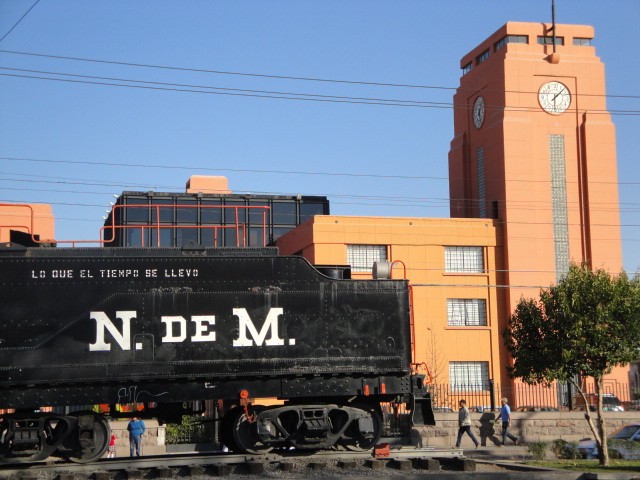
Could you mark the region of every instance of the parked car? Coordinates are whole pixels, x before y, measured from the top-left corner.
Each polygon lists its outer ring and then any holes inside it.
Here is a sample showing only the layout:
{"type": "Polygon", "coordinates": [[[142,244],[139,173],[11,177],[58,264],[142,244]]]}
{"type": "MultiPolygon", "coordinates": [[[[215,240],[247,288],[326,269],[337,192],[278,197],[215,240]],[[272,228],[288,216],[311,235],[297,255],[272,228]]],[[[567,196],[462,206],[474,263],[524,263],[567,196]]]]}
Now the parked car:
{"type": "MultiPolygon", "coordinates": [[[[625,410],[620,400],[615,395],[606,393],[602,395],[603,401],[603,411],[623,411],[625,410]]],[[[588,405],[590,411],[596,411],[597,407],[597,394],[590,393],[586,394],[588,405]]],[[[584,400],[581,395],[577,394],[573,396],[573,405],[575,410],[585,410],[584,400]]]]}
{"type": "MultiPolygon", "coordinates": [[[[640,459],[640,422],[625,425],[617,430],[608,437],[608,445],[610,450],[614,450],[620,454],[621,458],[628,459],[640,459]]],[[[597,446],[595,441],[591,439],[583,439],[578,444],[578,451],[583,458],[592,459],[597,458],[598,454],[597,446]]]]}

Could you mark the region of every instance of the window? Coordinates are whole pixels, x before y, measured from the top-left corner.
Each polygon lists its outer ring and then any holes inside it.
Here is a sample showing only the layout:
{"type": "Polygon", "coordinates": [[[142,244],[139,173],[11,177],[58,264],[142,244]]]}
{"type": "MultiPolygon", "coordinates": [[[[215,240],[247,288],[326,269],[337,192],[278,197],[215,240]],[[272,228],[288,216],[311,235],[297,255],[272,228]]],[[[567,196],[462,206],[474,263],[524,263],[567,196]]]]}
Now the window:
{"type": "Polygon", "coordinates": [[[319,203],[304,202],[300,204],[300,223],[301,223],[308,218],[312,217],[315,215],[324,215],[324,205],[321,203],[319,203]]]}
{"type": "Polygon", "coordinates": [[[449,368],[450,382],[452,390],[457,391],[466,391],[489,390],[488,362],[475,361],[473,362],[449,362],[449,368]]]}
{"type": "Polygon", "coordinates": [[[127,207],[125,209],[126,213],[125,220],[128,224],[147,224],[149,221],[149,207],[145,208],[144,206],[148,206],[148,200],[145,198],[137,198],[134,197],[126,199],[126,203],[127,207]],[[141,207],[137,207],[138,204],[141,207]]]}
{"type": "Polygon", "coordinates": [[[447,246],[445,249],[445,273],[483,273],[484,271],[483,251],[482,247],[468,246],[447,246]]]}
{"type": "Polygon", "coordinates": [[[173,223],[174,219],[174,214],[175,210],[173,198],[152,198],[151,202],[152,206],[151,211],[151,225],[154,225],[158,223],[173,223]],[[164,207],[159,205],[167,205],[164,207]]]}
{"type": "Polygon", "coordinates": [[[478,213],[480,218],[486,218],[486,199],[485,176],[485,170],[484,151],[483,147],[478,147],[476,150],[477,172],[478,184],[478,213]]]}
{"type": "MultiPolygon", "coordinates": [[[[553,45],[553,36],[538,36],[537,38],[537,42],[538,44],[549,45],[553,45]]],[[[564,45],[564,37],[555,37],[555,44],[558,45],[564,45]]]]}
{"type": "Polygon", "coordinates": [[[592,39],[590,38],[573,38],[573,45],[576,46],[591,46],[592,44],[592,39]]]}
{"type": "Polygon", "coordinates": [[[197,203],[196,199],[190,198],[177,198],[177,204],[181,206],[176,208],[176,219],[177,223],[195,225],[198,223],[198,214],[197,203]]]}
{"type": "Polygon", "coordinates": [[[297,225],[296,208],[296,204],[293,202],[288,202],[274,201],[273,203],[272,210],[273,214],[272,215],[274,225],[297,225]]]}
{"type": "Polygon", "coordinates": [[[372,272],[373,263],[377,261],[387,261],[387,247],[383,245],[347,245],[347,262],[351,267],[353,272],[372,272]]]}
{"type": "Polygon", "coordinates": [[[494,51],[498,51],[502,48],[509,43],[513,43],[528,44],[528,35],[507,35],[494,44],[494,51]]]}
{"type": "Polygon", "coordinates": [[[486,304],[486,300],[482,299],[447,299],[447,317],[449,326],[487,326],[486,304]]]}
{"type": "Polygon", "coordinates": [[[473,64],[471,61],[464,66],[462,68],[462,74],[463,76],[470,72],[472,70],[473,64]]]}
{"type": "Polygon", "coordinates": [[[478,65],[488,59],[489,55],[489,49],[486,50],[476,57],[476,64],[478,65]]]}

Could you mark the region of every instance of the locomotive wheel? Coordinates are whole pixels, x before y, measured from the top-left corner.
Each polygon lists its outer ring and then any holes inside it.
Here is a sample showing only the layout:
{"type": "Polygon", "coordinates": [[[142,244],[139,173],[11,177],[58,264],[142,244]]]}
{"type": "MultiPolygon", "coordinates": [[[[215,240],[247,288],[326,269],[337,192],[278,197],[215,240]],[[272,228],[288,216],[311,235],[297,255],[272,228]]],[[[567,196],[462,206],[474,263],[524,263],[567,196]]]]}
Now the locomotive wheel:
{"type": "Polygon", "coordinates": [[[355,421],[347,429],[341,443],[347,449],[353,451],[364,451],[372,449],[378,442],[381,437],[383,429],[383,421],[379,408],[364,404],[355,404],[349,406],[365,411],[371,417],[373,424],[373,434],[365,438],[359,430],[355,421]]]}
{"type": "MultiPolygon", "coordinates": [[[[262,454],[272,451],[274,447],[268,447],[263,444],[259,438],[257,432],[257,423],[248,419],[243,408],[239,408],[234,413],[232,420],[232,432],[233,440],[238,451],[243,453],[262,454]]],[[[265,408],[258,406],[253,408],[251,413],[256,415],[265,408]]]]}
{"type": "Polygon", "coordinates": [[[74,412],[69,415],[78,417],[79,424],[74,432],[69,436],[72,437],[70,442],[65,442],[65,446],[69,450],[63,455],[69,460],[78,463],[85,463],[92,462],[101,458],[107,450],[111,432],[110,427],[104,416],[93,412],[83,411],[85,412],[74,412]],[[79,425],[85,420],[86,425],[83,427],[79,425]]]}

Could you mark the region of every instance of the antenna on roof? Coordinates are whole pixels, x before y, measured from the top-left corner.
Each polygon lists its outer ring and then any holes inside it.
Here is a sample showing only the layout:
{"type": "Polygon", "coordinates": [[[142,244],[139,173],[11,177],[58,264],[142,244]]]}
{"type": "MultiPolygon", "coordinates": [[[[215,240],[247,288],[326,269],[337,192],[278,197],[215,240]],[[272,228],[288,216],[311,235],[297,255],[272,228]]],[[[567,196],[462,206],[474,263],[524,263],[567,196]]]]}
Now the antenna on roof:
{"type": "Polygon", "coordinates": [[[555,0],[552,0],[552,35],[553,53],[556,53],[556,33],[555,12],[555,0]]]}

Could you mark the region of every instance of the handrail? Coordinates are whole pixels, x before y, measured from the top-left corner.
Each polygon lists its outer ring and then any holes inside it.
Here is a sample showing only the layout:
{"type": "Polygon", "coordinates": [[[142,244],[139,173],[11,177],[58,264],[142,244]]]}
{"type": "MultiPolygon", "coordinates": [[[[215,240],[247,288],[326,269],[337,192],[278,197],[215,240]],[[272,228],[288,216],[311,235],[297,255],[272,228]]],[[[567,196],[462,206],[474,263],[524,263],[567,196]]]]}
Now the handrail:
{"type": "Polygon", "coordinates": [[[263,247],[267,242],[267,215],[270,207],[266,206],[223,205],[163,204],[146,205],[142,204],[117,204],[112,206],[110,212],[111,224],[100,227],[100,239],[94,240],[54,240],[50,239],[44,240],[37,239],[35,233],[35,212],[33,206],[29,204],[0,203],[0,207],[18,207],[30,209],[30,218],[29,225],[0,225],[0,228],[24,228],[31,236],[31,240],[37,244],[70,244],[74,246],[78,244],[96,244],[105,245],[116,241],[116,234],[117,230],[141,229],[141,242],[144,247],[144,231],[154,229],[157,233],[157,246],[161,246],[161,229],[196,229],[200,230],[213,229],[214,245],[217,245],[218,231],[227,229],[236,231],[236,247],[247,247],[248,220],[250,210],[262,210],[262,229],[263,247]],[[233,210],[235,218],[233,222],[218,225],[214,224],[200,225],[187,223],[183,224],[162,222],[160,220],[161,209],[216,209],[221,210],[221,220],[225,217],[224,210],[233,210]],[[155,222],[120,225],[116,225],[116,212],[126,209],[154,209],[155,222]],[[240,211],[246,212],[245,222],[240,222],[240,211]],[[110,231],[110,237],[106,238],[106,231],[110,231]]]}

